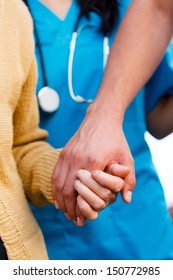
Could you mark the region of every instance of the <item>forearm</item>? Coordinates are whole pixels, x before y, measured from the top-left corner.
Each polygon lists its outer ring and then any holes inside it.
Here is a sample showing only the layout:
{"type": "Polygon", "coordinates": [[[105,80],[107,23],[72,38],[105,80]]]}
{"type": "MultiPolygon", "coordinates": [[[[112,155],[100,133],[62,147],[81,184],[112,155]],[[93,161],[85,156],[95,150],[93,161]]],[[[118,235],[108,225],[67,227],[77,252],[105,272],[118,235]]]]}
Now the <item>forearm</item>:
{"type": "Polygon", "coordinates": [[[51,184],[51,179],[55,164],[57,160],[61,150],[56,150],[52,148],[46,143],[42,141],[38,141],[24,145],[21,147],[15,147],[13,150],[14,155],[17,163],[18,171],[22,180],[23,185],[26,195],[33,204],[39,206],[45,205],[49,202],[53,203],[51,184]]]}
{"type": "Polygon", "coordinates": [[[169,95],[162,97],[157,106],[149,113],[148,113],[146,118],[147,120],[147,128],[148,130],[155,138],[160,139],[165,137],[168,135],[173,132],[173,96],[167,96],[169,95]]]}
{"type": "Polygon", "coordinates": [[[110,116],[115,111],[118,119],[118,120],[122,121],[125,110],[136,95],[149,78],[162,58],[165,49],[170,39],[173,28],[173,2],[169,0],[159,5],[159,3],[164,1],[140,0],[134,0],[131,5],[120,27],[114,43],[112,47],[101,86],[96,99],[89,110],[97,110],[101,108],[106,111],[109,111],[110,116]]]}
{"type": "MultiPolygon", "coordinates": [[[[23,102],[19,103],[19,111],[17,108],[14,118],[15,126],[14,134],[14,138],[13,153],[20,176],[21,177],[25,193],[32,203],[38,206],[44,205],[49,202],[53,202],[52,196],[51,183],[51,179],[55,164],[58,158],[60,151],[52,148],[46,141],[47,134],[46,131],[39,129],[38,124],[38,110],[36,102],[36,96],[32,95],[28,102],[27,113],[23,112],[19,119],[18,112],[23,111],[21,110],[23,102]]],[[[23,92],[22,98],[25,102],[25,92],[23,92]]]]}
{"type": "Polygon", "coordinates": [[[19,100],[13,116],[14,132],[13,154],[15,159],[19,174],[20,174],[25,192],[27,196],[34,204],[41,205],[45,204],[47,201],[52,201],[51,188],[51,177],[53,172],[54,166],[57,160],[59,152],[52,148],[46,141],[47,135],[46,131],[39,128],[39,117],[38,106],[35,93],[36,75],[35,59],[33,59],[28,76],[24,85],[23,85],[19,100]]]}

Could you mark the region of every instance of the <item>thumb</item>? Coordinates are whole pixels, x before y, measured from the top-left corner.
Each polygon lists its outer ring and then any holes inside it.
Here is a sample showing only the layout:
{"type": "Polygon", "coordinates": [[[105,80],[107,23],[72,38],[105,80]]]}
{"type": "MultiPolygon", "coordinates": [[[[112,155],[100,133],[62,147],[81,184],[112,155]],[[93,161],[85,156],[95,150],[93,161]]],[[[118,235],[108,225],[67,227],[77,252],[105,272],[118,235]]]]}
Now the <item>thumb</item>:
{"type": "Polygon", "coordinates": [[[130,172],[130,171],[129,167],[125,166],[126,165],[121,165],[117,163],[112,163],[112,164],[107,167],[106,166],[105,172],[118,177],[122,178],[122,179],[126,177],[130,172]]]}
{"type": "Polygon", "coordinates": [[[136,184],[135,175],[134,171],[133,170],[125,177],[124,182],[125,185],[122,191],[121,192],[122,200],[123,198],[124,202],[129,203],[127,204],[131,203],[132,198],[132,194],[134,190],[136,184]]]}

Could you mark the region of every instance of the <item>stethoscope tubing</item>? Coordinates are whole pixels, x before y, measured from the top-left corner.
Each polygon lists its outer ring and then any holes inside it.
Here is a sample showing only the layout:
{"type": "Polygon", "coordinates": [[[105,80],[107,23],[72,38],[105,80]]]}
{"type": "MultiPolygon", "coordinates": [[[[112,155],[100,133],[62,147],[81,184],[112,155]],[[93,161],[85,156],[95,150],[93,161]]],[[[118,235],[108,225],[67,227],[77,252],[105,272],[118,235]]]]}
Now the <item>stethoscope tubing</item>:
{"type": "MultiPolygon", "coordinates": [[[[43,51],[40,40],[37,28],[34,22],[34,30],[36,41],[38,48],[40,56],[40,60],[43,78],[43,83],[44,85],[38,94],[38,100],[39,104],[43,111],[50,112],[48,113],[53,112],[57,110],[59,108],[60,104],[60,98],[58,92],[57,92],[53,89],[49,87],[46,72],[46,68],[45,64],[43,51]],[[55,103],[51,105],[49,98],[52,98],[52,102],[55,103]],[[49,104],[50,108],[47,108],[49,104]],[[57,93],[57,98],[56,96],[57,93]]],[[[76,48],[76,43],[79,33],[79,25],[82,18],[83,14],[84,13],[80,12],[75,23],[70,43],[69,47],[68,68],[68,84],[69,94],[72,100],[73,100],[78,103],[83,103],[90,104],[94,101],[91,99],[86,99],[79,95],[75,95],[75,93],[73,87],[73,68],[74,56],[76,48]]],[[[106,65],[109,54],[109,40],[108,36],[104,35],[103,44],[103,69],[104,71],[106,65]]],[[[32,12],[28,4],[28,0],[24,0],[25,4],[27,5],[29,10],[32,16],[32,12]]],[[[100,16],[100,14],[97,10],[93,9],[93,11],[99,14],[100,16]]]]}

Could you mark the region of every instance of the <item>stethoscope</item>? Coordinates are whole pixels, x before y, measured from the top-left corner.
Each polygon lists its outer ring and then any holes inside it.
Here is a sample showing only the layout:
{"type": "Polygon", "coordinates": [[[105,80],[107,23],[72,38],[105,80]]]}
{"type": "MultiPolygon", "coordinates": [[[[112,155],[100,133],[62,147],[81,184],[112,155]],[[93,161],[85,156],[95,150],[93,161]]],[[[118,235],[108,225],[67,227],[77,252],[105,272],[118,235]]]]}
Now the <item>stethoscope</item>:
{"type": "MultiPolygon", "coordinates": [[[[57,91],[50,87],[49,87],[46,73],[46,69],[44,61],[44,57],[38,32],[36,27],[34,24],[34,30],[37,43],[40,56],[40,61],[42,70],[43,78],[43,82],[44,86],[39,90],[38,95],[38,102],[41,109],[45,112],[52,113],[58,110],[60,106],[60,99],[59,95],[57,91]]],[[[68,67],[68,87],[70,96],[74,101],[78,103],[83,103],[90,104],[94,101],[91,99],[86,99],[83,97],[79,95],[75,95],[75,91],[74,93],[72,78],[73,74],[73,68],[74,54],[76,49],[76,45],[77,39],[79,35],[79,25],[83,15],[82,12],[80,12],[76,21],[73,31],[71,39],[69,48],[68,67]]],[[[105,68],[109,54],[109,39],[107,35],[105,33],[103,40],[103,70],[105,68]]],[[[31,13],[27,0],[23,1],[25,2],[31,13]]],[[[96,13],[100,15],[100,13],[95,9],[92,10],[96,12],[96,13]]]]}

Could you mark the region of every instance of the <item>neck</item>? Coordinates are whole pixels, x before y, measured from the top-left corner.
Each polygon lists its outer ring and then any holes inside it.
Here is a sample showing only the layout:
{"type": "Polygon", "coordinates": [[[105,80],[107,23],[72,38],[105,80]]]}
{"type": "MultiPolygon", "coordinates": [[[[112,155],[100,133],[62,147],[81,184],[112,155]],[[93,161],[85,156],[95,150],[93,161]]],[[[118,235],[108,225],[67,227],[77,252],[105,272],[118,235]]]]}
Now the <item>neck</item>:
{"type": "Polygon", "coordinates": [[[41,2],[47,7],[60,18],[63,19],[65,18],[72,3],[72,0],[40,0],[40,2],[41,2]]]}

